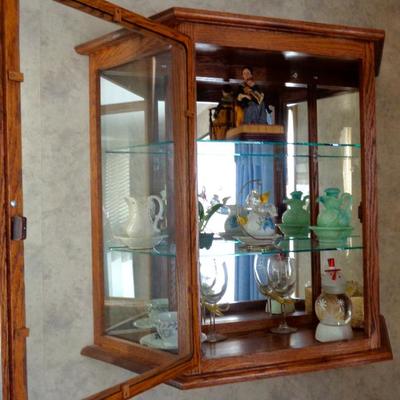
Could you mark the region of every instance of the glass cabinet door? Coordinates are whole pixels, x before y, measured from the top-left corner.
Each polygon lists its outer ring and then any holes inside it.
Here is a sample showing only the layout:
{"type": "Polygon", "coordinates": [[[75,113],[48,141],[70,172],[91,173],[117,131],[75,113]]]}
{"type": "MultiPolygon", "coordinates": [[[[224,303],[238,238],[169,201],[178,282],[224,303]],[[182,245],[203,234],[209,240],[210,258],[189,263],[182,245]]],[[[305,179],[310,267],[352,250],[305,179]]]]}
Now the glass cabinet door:
{"type": "Polygon", "coordinates": [[[194,350],[193,320],[196,316],[197,305],[193,307],[190,292],[192,278],[190,246],[184,245],[183,237],[190,244],[191,230],[190,195],[188,161],[190,131],[188,119],[188,57],[191,51],[188,39],[169,29],[108,3],[96,2],[96,11],[88,3],[84,11],[97,14],[98,8],[102,9],[103,17],[111,14],[129,30],[118,31],[77,47],[79,53],[89,55],[90,66],[92,221],[94,331],[94,344],[83,349],[82,354],[121,366],[143,374],[92,398],[128,398],[176,375],[192,365],[194,350]]]}

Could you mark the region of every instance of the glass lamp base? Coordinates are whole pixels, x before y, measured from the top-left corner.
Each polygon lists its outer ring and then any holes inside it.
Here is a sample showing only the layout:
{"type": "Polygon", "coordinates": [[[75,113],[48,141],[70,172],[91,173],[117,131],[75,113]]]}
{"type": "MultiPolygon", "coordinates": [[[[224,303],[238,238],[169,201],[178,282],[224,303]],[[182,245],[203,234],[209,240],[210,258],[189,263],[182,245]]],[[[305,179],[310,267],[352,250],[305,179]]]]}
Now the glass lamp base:
{"type": "Polygon", "coordinates": [[[288,326],[286,322],[285,323],[281,323],[278,327],[272,328],[271,327],[270,332],[278,334],[288,334],[293,333],[297,331],[297,328],[292,327],[288,326]]]}

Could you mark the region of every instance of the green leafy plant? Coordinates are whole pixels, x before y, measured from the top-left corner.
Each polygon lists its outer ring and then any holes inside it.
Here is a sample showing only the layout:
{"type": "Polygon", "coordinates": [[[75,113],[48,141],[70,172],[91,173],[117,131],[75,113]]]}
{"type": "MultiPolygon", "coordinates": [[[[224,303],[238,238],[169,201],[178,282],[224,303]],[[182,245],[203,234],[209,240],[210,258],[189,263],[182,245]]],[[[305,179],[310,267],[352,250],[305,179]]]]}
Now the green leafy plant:
{"type": "Polygon", "coordinates": [[[205,209],[203,205],[199,200],[198,203],[198,212],[199,222],[198,220],[199,226],[199,232],[204,232],[205,229],[208,223],[211,218],[220,208],[225,206],[227,201],[228,201],[229,197],[222,198],[222,202],[213,204],[213,205],[205,209]]]}

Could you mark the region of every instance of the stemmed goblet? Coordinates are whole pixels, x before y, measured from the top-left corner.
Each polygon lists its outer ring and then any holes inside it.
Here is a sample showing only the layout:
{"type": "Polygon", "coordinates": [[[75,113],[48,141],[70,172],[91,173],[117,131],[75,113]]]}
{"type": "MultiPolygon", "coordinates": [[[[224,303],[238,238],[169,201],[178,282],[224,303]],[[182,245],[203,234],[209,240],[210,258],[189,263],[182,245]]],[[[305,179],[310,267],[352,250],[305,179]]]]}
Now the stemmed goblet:
{"type": "Polygon", "coordinates": [[[286,319],[286,305],[294,301],[290,297],[293,292],[294,292],[296,280],[296,269],[294,263],[294,259],[282,254],[277,254],[273,255],[258,255],[254,262],[254,276],[260,293],[273,299],[278,301],[281,305],[282,315],[282,319],[278,327],[269,330],[274,333],[285,334],[294,332],[298,329],[288,326],[286,319]]]}
{"type": "Polygon", "coordinates": [[[210,263],[202,263],[200,266],[200,280],[202,303],[210,312],[210,330],[207,336],[207,341],[213,343],[226,339],[225,336],[217,333],[215,323],[217,304],[225,294],[227,288],[228,278],[227,267],[225,262],[218,264],[215,259],[210,263]]]}

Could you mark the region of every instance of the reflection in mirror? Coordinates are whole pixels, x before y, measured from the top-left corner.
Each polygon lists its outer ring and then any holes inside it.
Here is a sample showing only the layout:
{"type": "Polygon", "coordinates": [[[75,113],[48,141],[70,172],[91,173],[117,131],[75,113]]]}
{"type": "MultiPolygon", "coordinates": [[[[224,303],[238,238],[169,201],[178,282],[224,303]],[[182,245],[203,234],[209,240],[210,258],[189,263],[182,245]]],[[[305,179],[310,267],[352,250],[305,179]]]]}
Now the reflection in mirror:
{"type": "MultiPolygon", "coordinates": [[[[261,253],[267,255],[283,253],[292,255],[297,270],[294,297],[298,300],[291,311],[311,313],[313,309],[312,292],[312,252],[321,250],[321,269],[325,269],[328,258],[335,257],[342,268],[350,271],[350,265],[354,266],[348,274],[349,286],[355,286],[354,293],[359,293],[362,286],[362,251],[361,225],[358,219],[358,207],[361,197],[360,186],[359,109],[357,88],[359,83],[357,61],[315,57],[298,53],[291,54],[244,49],[236,49],[196,44],[197,78],[198,195],[204,210],[210,209],[224,199],[229,198],[211,218],[203,232],[214,236],[210,247],[203,246],[200,233],[200,265],[208,258],[227,265],[228,282],[226,291],[220,303],[229,303],[229,309],[217,321],[217,325],[254,309],[263,310],[262,297],[257,289],[252,271],[255,257],[261,253]],[[318,199],[329,186],[352,194],[351,224],[353,228],[352,234],[338,240],[318,237],[311,239],[309,206],[323,210],[324,206],[318,199]],[[252,75],[254,83],[271,113],[268,123],[281,124],[284,128],[279,137],[263,131],[256,123],[240,136],[232,136],[238,113],[237,103],[244,83],[243,59],[249,67],[245,72],[252,75]],[[318,192],[310,196],[310,179],[314,179],[319,173],[318,192]],[[309,136],[310,124],[317,124],[318,143],[309,136]],[[312,103],[316,97],[316,108],[312,103]],[[228,88],[231,100],[227,96],[228,88]]],[[[280,306],[273,302],[271,308],[280,313],[280,306]]]]}

